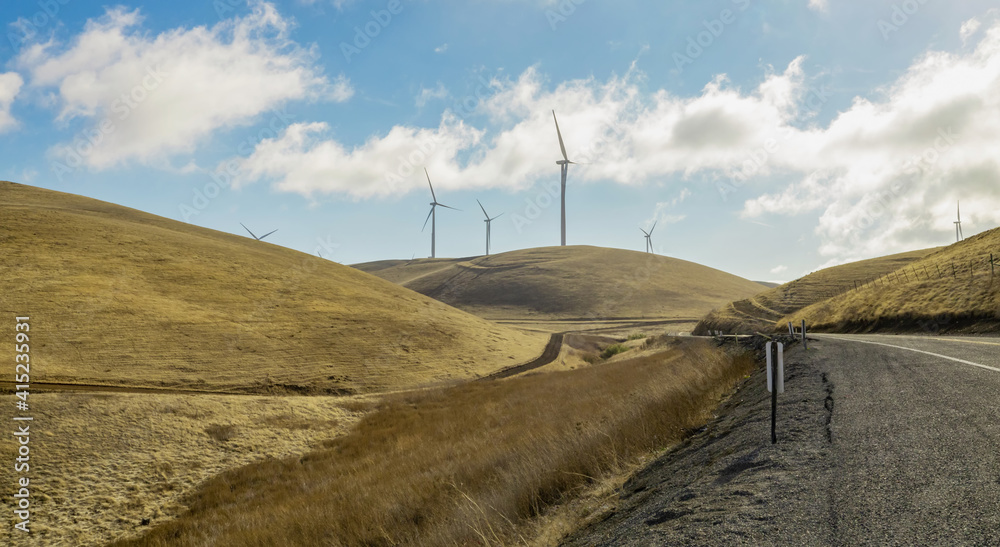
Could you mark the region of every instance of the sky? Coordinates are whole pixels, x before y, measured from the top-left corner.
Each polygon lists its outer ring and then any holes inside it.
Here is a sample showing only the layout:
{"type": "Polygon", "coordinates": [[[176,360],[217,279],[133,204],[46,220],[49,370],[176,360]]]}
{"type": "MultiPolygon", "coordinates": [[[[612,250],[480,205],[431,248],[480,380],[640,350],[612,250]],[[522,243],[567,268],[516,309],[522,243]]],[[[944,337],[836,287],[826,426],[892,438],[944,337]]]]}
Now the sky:
{"type": "Polygon", "coordinates": [[[492,217],[492,252],[559,245],[559,148],[553,116],[555,110],[570,161],[566,198],[568,243],[644,251],[646,229],[657,253],[707,265],[755,280],[784,281],[836,264],[954,242],[957,201],[965,237],[1000,226],[1000,12],[994,1],[896,0],[681,0],[666,2],[583,0],[300,0],[296,1],[192,0],[107,4],[84,0],[0,1],[0,179],[96,198],[212,229],[246,235],[241,223],[259,235],[277,229],[266,241],[345,263],[430,256],[430,175],[438,202],[458,209],[437,209],[437,257],[483,255],[487,228],[477,199],[492,217]]]}

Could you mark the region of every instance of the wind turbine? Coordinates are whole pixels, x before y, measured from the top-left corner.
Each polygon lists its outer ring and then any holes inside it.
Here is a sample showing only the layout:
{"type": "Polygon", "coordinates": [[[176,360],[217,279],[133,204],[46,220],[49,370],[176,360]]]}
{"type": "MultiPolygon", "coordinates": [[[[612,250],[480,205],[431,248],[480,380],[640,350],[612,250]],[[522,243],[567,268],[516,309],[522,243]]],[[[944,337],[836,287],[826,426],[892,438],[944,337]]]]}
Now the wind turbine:
{"type": "Polygon", "coordinates": [[[957,219],[954,223],[956,227],[956,242],[959,242],[964,239],[964,236],[961,229],[960,206],[960,200],[957,204],[957,219]]]}
{"type": "Polygon", "coordinates": [[[439,206],[455,210],[459,210],[454,208],[437,202],[429,176],[425,167],[424,169],[432,195],[431,209],[427,218],[421,231],[425,229],[428,221],[431,221],[432,225],[432,242],[431,249],[432,251],[431,258],[436,258],[436,252],[435,242],[436,236],[436,207],[439,206]]]}
{"type": "Polygon", "coordinates": [[[651,242],[651,235],[654,229],[655,229],[656,221],[654,221],[654,224],[648,232],[641,228],[639,229],[645,234],[646,244],[646,252],[649,253],[653,252],[653,248],[651,242]]]}
{"type": "Polygon", "coordinates": [[[259,237],[257,236],[251,231],[242,223],[240,223],[244,228],[255,240],[260,241],[277,231],[277,229],[273,230],[270,232],[259,237]]]}
{"type": "Polygon", "coordinates": [[[486,255],[488,256],[490,253],[490,244],[491,222],[505,213],[503,213],[492,218],[491,219],[483,206],[477,198],[477,202],[480,206],[486,217],[484,221],[486,224],[486,255]]]}
{"type": "Polygon", "coordinates": [[[562,138],[555,112],[552,111],[560,147],[563,159],[556,162],[561,168],[561,245],[566,247],[566,185],[568,169],[568,164],[575,164],[576,162],[570,161],[562,138]]]}

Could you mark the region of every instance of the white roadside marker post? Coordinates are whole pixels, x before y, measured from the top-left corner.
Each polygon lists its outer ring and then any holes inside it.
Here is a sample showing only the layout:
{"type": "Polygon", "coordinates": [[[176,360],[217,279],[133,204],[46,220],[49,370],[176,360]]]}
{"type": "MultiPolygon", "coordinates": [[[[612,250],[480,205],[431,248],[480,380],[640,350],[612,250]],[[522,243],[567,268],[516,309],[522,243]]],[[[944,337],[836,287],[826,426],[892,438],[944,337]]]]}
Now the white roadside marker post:
{"type": "Polygon", "coordinates": [[[783,379],[784,375],[783,364],[783,344],[779,342],[767,342],[766,347],[766,358],[767,386],[768,390],[771,394],[771,440],[772,444],[776,444],[776,416],[777,394],[784,392],[784,384],[783,379]],[[772,344],[777,344],[775,349],[772,353],[772,344]]]}
{"type": "Polygon", "coordinates": [[[808,349],[807,345],[806,330],[806,322],[803,318],[802,322],[801,335],[803,347],[803,349],[808,349]]]}
{"type": "Polygon", "coordinates": [[[792,322],[788,322],[789,334],[790,336],[794,336],[794,328],[792,322]]]}

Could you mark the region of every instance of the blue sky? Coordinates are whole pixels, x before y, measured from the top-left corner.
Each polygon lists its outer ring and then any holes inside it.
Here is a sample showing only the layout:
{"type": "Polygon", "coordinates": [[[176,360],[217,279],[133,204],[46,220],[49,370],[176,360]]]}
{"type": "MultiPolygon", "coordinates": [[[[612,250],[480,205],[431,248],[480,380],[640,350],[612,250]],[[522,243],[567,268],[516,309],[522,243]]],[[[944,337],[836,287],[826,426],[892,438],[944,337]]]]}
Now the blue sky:
{"type": "Polygon", "coordinates": [[[568,243],[644,250],[643,229],[657,222],[652,241],[658,252],[761,280],[790,280],[822,266],[953,242],[955,203],[960,198],[966,236],[1000,225],[1000,130],[1000,19],[993,2],[761,0],[630,2],[591,0],[439,0],[250,2],[240,0],[100,3],[83,0],[3,1],[4,39],[0,40],[0,178],[97,198],[218,230],[242,234],[241,221],[258,233],[279,229],[267,241],[347,263],[430,255],[430,227],[420,232],[431,202],[423,169],[429,170],[439,201],[462,211],[438,211],[438,257],[482,255],[486,231],[476,198],[494,215],[493,252],[559,244],[558,145],[550,110],[556,110],[571,159],[587,163],[569,169],[568,243]]]}

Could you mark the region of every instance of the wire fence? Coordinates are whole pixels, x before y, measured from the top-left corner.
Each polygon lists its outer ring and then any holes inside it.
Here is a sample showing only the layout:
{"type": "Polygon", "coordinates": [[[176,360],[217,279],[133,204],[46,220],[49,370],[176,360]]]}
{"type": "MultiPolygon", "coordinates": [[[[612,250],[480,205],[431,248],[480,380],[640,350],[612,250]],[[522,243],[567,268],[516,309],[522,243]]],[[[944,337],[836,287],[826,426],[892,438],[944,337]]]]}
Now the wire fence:
{"type": "Polygon", "coordinates": [[[925,264],[908,266],[877,276],[871,276],[853,281],[853,286],[843,285],[832,291],[828,291],[827,297],[832,297],[852,291],[861,291],[911,283],[916,281],[940,279],[946,278],[975,280],[980,278],[992,283],[996,273],[997,266],[1000,262],[1000,254],[991,253],[979,259],[959,260],[951,260],[945,263],[938,262],[931,265],[925,264]]]}

